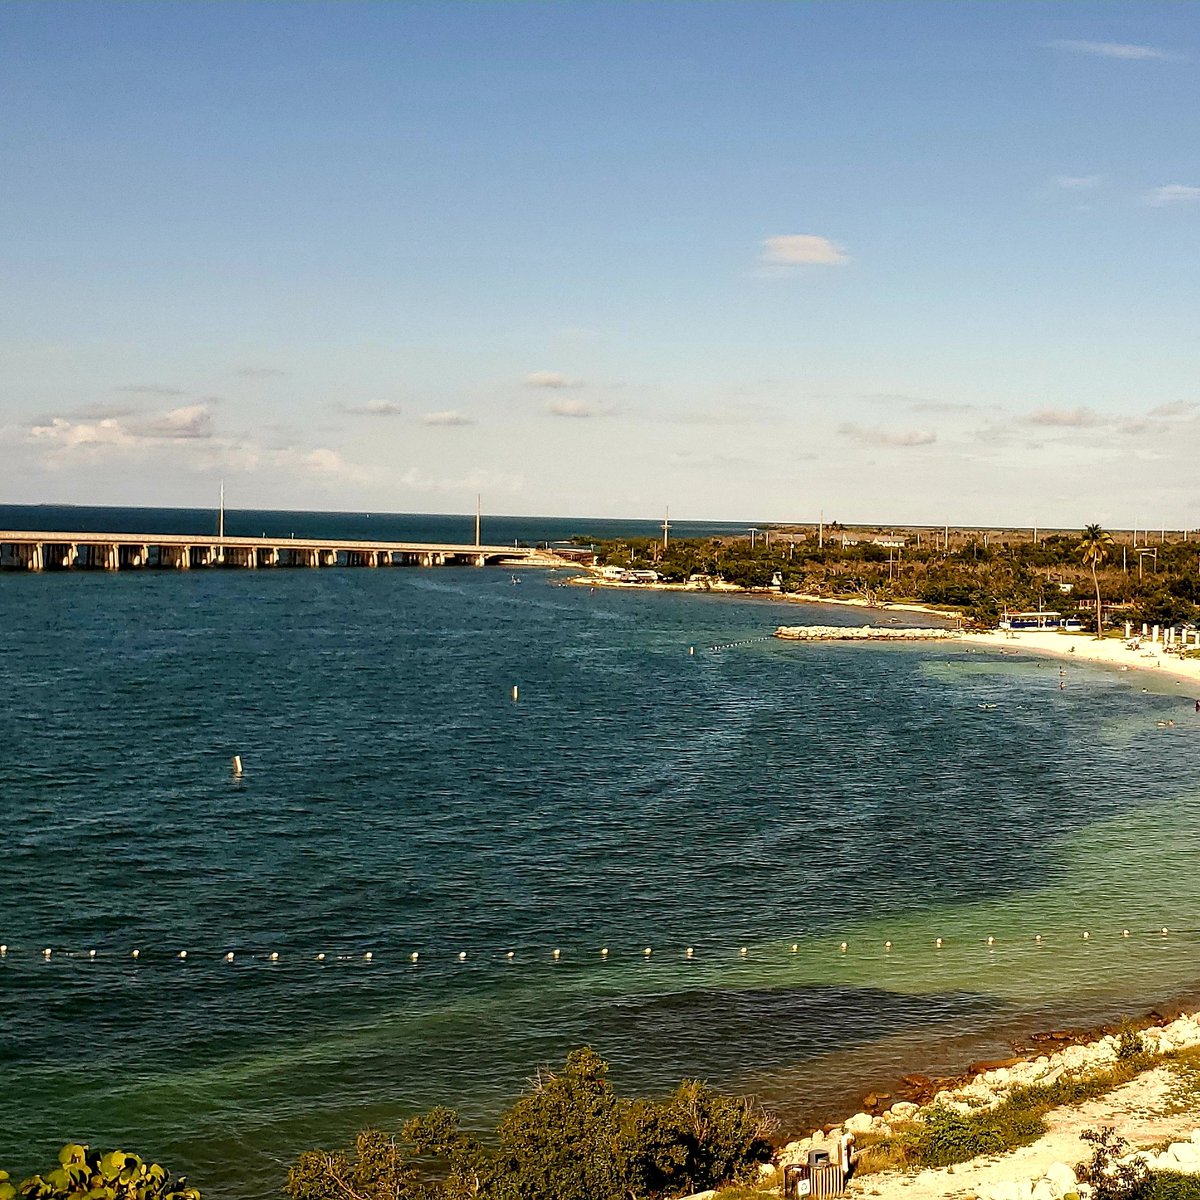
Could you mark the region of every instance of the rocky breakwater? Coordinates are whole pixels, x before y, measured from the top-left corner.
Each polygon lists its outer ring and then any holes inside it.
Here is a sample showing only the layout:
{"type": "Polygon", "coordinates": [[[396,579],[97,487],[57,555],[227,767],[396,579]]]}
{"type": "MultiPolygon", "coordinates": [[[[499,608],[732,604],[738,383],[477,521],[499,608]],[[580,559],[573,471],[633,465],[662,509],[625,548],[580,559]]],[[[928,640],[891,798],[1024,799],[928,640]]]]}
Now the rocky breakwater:
{"type": "Polygon", "coordinates": [[[781,626],[776,629],[774,636],[780,639],[813,642],[844,641],[882,641],[899,642],[945,640],[953,639],[956,635],[954,631],[942,628],[908,627],[894,627],[865,625],[860,627],[834,626],[781,626]]]}
{"type": "MultiPolygon", "coordinates": [[[[779,1167],[807,1162],[810,1151],[822,1150],[834,1157],[843,1134],[853,1134],[857,1150],[914,1139],[932,1114],[947,1111],[972,1115],[997,1108],[1017,1091],[1100,1077],[1116,1068],[1130,1052],[1124,1037],[1108,1034],[1094,1041],[1071,1045],[1056,1052],[973,1068],[971,1077],[938,1084],[923,1077],[905,1077],[906,1088],[919,1079],[922,1103],[902,1100],[884,1107],[890,1096],[868,1096],[866,1108],[837,1124],[823,1127],[780,1148],[776,1160],[779,1167]]],[[[1078,1136],[1079,1130],[1056,1129],[1052,1119],[1049,1134],[1020,1152],[1006,1170],[1007,1154],[964,1162],[948,1169],[930,1168],[912,1176],[916,1163],[900,1169],[860,1167],[854,1192],[888,1196],[887,1178],[900,1174],[906,1195],[914,1197],[955,1195],[983,1200],[1089,1200],[1093,1189],[1077,1179],[1075,1167],[1091,1157],[1091,1147],[1078,1136]],[[971,1169],[977,1162],[986,1165],[973,1180],[971,1169]]],[[[1200,1013],[1189,1013],[1163,1024],[1143,1028],[1136,1036],[1138,1059],[1146,1064],[1142,1074],[1111,1093],[1161,1075],[1156,1087],[1167,1097],[1171,1089],[1169,1063],[1180,1053],[1200,1048],[1200,1013]]],[[[1200,1128],[1183,1138],[1145,1140],[1155,1149],[1133,1149],[1117,1161],[1142,1163],[1149,1171],[1169,1171],[1200,1175],[1200,1128]]],[[[1118,1121],[1117,1134],[1134,1141],[1137,1131],[1122,1130],[1118,1121]]]]}

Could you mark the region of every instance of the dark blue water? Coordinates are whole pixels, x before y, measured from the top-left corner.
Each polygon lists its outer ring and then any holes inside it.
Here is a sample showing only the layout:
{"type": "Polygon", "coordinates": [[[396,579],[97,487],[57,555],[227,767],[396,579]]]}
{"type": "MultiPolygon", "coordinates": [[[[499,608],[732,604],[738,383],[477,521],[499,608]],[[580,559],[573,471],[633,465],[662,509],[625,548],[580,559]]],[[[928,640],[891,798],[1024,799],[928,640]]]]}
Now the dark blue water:
{"type": "MultiPolygon", "coordinates": [[[[473,544],[475,516],[471,515],[310,512],[230,509],[224,516],[227,536],[324,537],[331,539],[473,544]]],[[[0,530],[12,530],[211,535],[217,531],[218,514],[215,509],[180,509],[47,505],[0,505],[0,530]]],[[[495,545],[552,543],[580,537],[596,540],[662,536],[661,520],[496,516],[484,514],[481,522],[482,542],[495,545]]],[[[748,534],[748,523],[671,522],[672,536],[687,538],[748,534]]]]}
{"type": "Polygon", "coordinates": [[[340,1143],[369,1121],[393,1126],[417,1107],[445,1101],[484,1122],[541,1063],[586,1040],[612,1059],[620,1083],[653,1091],[686,1074],[758,1090],[791,1117],[811,1116],[869,1078],[989,1044],[1026,1013],[1093,1013],[1194,985],[1195,937],[1143,938],[1145,929],[1200,927],[1190,889],[1200,818],[1193,772],[1198,731],[1177,688],[1144,693],[1126,677],[1074,667],[1060,692],[1057,665],[934,646],[797,645],[765,637],[780,622],[861,623],[861,612],[736,599],[563,587],[564,574],[416,567],[402,570],[0,575],[5,680],[0,695],[0,943],[0,1163],[17,1173],[45,1161],[64,1138],[122,1143],[186,1168],[211,1197],[269,1195],[298,1149],[340,1143]],[[1107,936],[1132,923],[1139,937],[1107,936]]]}

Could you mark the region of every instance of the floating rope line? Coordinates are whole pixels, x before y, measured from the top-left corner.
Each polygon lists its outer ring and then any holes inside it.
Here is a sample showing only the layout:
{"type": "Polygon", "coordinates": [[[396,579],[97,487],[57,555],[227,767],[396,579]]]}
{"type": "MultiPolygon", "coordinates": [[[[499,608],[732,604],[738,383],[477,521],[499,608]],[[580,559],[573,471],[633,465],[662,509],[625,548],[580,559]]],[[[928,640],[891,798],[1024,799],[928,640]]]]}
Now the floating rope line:
{"type": "MultiPolygon", "coordinates": [[[[139,946],[127,952],[129,959],[140,964],[169,961],[192,964],[218,961],[230,965],[249,960],[272,964],[284,963],[285,954],[277,950],[239,951],[227,949],[211,952],[194,949],[170,949],[156,954],[139,946]]],[[[0,958],[7,963],[22,961],[25,954],[35,954],[38,960],[49,964],[64,959],[99,964],[121,955],[121,950],[90,948],[86,950],[51,945],[35,949],[0,942],[0,958]]],[[[1113,930],[1111,936],[1125,940],[1137,938],[1167,939],[1200,936],[1200,926],[1161,926],[1113,930]]],[[[973,937],[960,942],[940,936],[923,943],[934,952],[983,945],[991,951],[999,950],[1003,939],[991,934],[977,940],[973,937]]],[[[323,951],[305,957],[322,965],[331,961],[373,964],[381,960],[374,949],[334,954],[323,951]]],[[[1072,933],[1068,930],[1047,934],[1040,932],[1032,935],[1032,943],[1039,947],[1069,939],[1079,943],[1097,941],[1089,928],[1072,933]]],[[[752,946],[724,944],[723,949],[705,955],[709,962],[720,962],[724,954],[739,962],[751,958],[752,946]]],[[[817,950],[832,943],[818,937],[804,943],[798,941],[778,946],[775,954],[797,956],[803,950],[817,950]]],[[[572,961],[569,948],[554,946],[541,951],[553,963],[572,961]]],[[[517,962],[516,950],[494,950],[483,955],[484,961],[517,962]]],[[[460,950],[452,954],[453,961],[464,964],[478,956],[476,951],[460,950]]],[[[638,957],[644,962],[661,956],[651,944],[643,946],[638,957]]],[[[679,949],[684,960],[696,960],[700,951],[692,944],[679,949]]],[[[757,962],[770,961],[772,947],[760,948],[753,951],[757,962]]],[[[410,965],[423,961],[421,952],[414,950],[402,955],[410,965]]],[[[873,943],[889,953],[896,951],[896,943],[890,939],[873,943]]],[[[851,942],[844,940],[833,944],[841,955],[851,953],[851,942]]],[[[607,963],[612,953],[607,945],[598,949],[599,961],[607,963]]],[[[1020,943],[1021,938],[1009,940],[1010,947],[1020,943]]],[[[860,951],[867,943],[861,941],[856,946],[860,951]]],[[[385,950],[382,962],[390,957],[385,950]]]]}

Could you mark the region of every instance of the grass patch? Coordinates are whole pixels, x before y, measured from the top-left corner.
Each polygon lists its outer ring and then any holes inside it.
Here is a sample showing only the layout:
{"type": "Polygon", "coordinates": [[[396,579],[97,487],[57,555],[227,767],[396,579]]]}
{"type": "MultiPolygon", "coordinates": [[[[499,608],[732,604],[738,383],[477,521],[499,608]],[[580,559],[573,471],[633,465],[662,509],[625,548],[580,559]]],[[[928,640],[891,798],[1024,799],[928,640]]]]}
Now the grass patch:
{"type": "Polygon", "coordinates": [[[1030,1085],[1013,1089],[997,1106],[964,1112],[940,1105],[927,1109],[924,1119],[896,1132],[892,1136],[867,1145],[858,1165],[861,1174],[894,1168],[946,1167],[984,1155],[1000,1154],[1034,1142],[1046,1132],[1045,1115],[1055,1108],[1080,1105],[1128,1082],[1155,1063],[1155,1058],[1144,1051],[1130,1054],[1107,1069],[1087,1075],[1064,1074],[1055,1083],[1030,1085]]]}
{"type": "Polygon", "coordinates": [[[1150,1173],[1145,1189],[1140,1195],[1139,1200],[1200,1200],[1200,1176],[1168,1171],[1159,1171],[1150,1173]]]}

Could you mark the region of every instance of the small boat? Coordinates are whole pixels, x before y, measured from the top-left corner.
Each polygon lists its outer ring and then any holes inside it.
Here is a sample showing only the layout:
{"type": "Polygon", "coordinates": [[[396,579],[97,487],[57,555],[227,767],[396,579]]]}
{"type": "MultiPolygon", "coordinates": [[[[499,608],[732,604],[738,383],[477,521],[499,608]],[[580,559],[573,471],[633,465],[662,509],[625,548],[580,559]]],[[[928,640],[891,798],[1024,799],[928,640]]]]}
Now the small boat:
{"type": "Polygon", "coordinates": [[[511,575],[511,583],[515,585],[521,583],[521,579],[515,575],[511,575]]]}
{"type": "Polygon", "coordinates": [[[989,704],[981,703],[977,707],[981,710],[988,711],[995,710],[998,706],[993,703],[989,704]]]}

